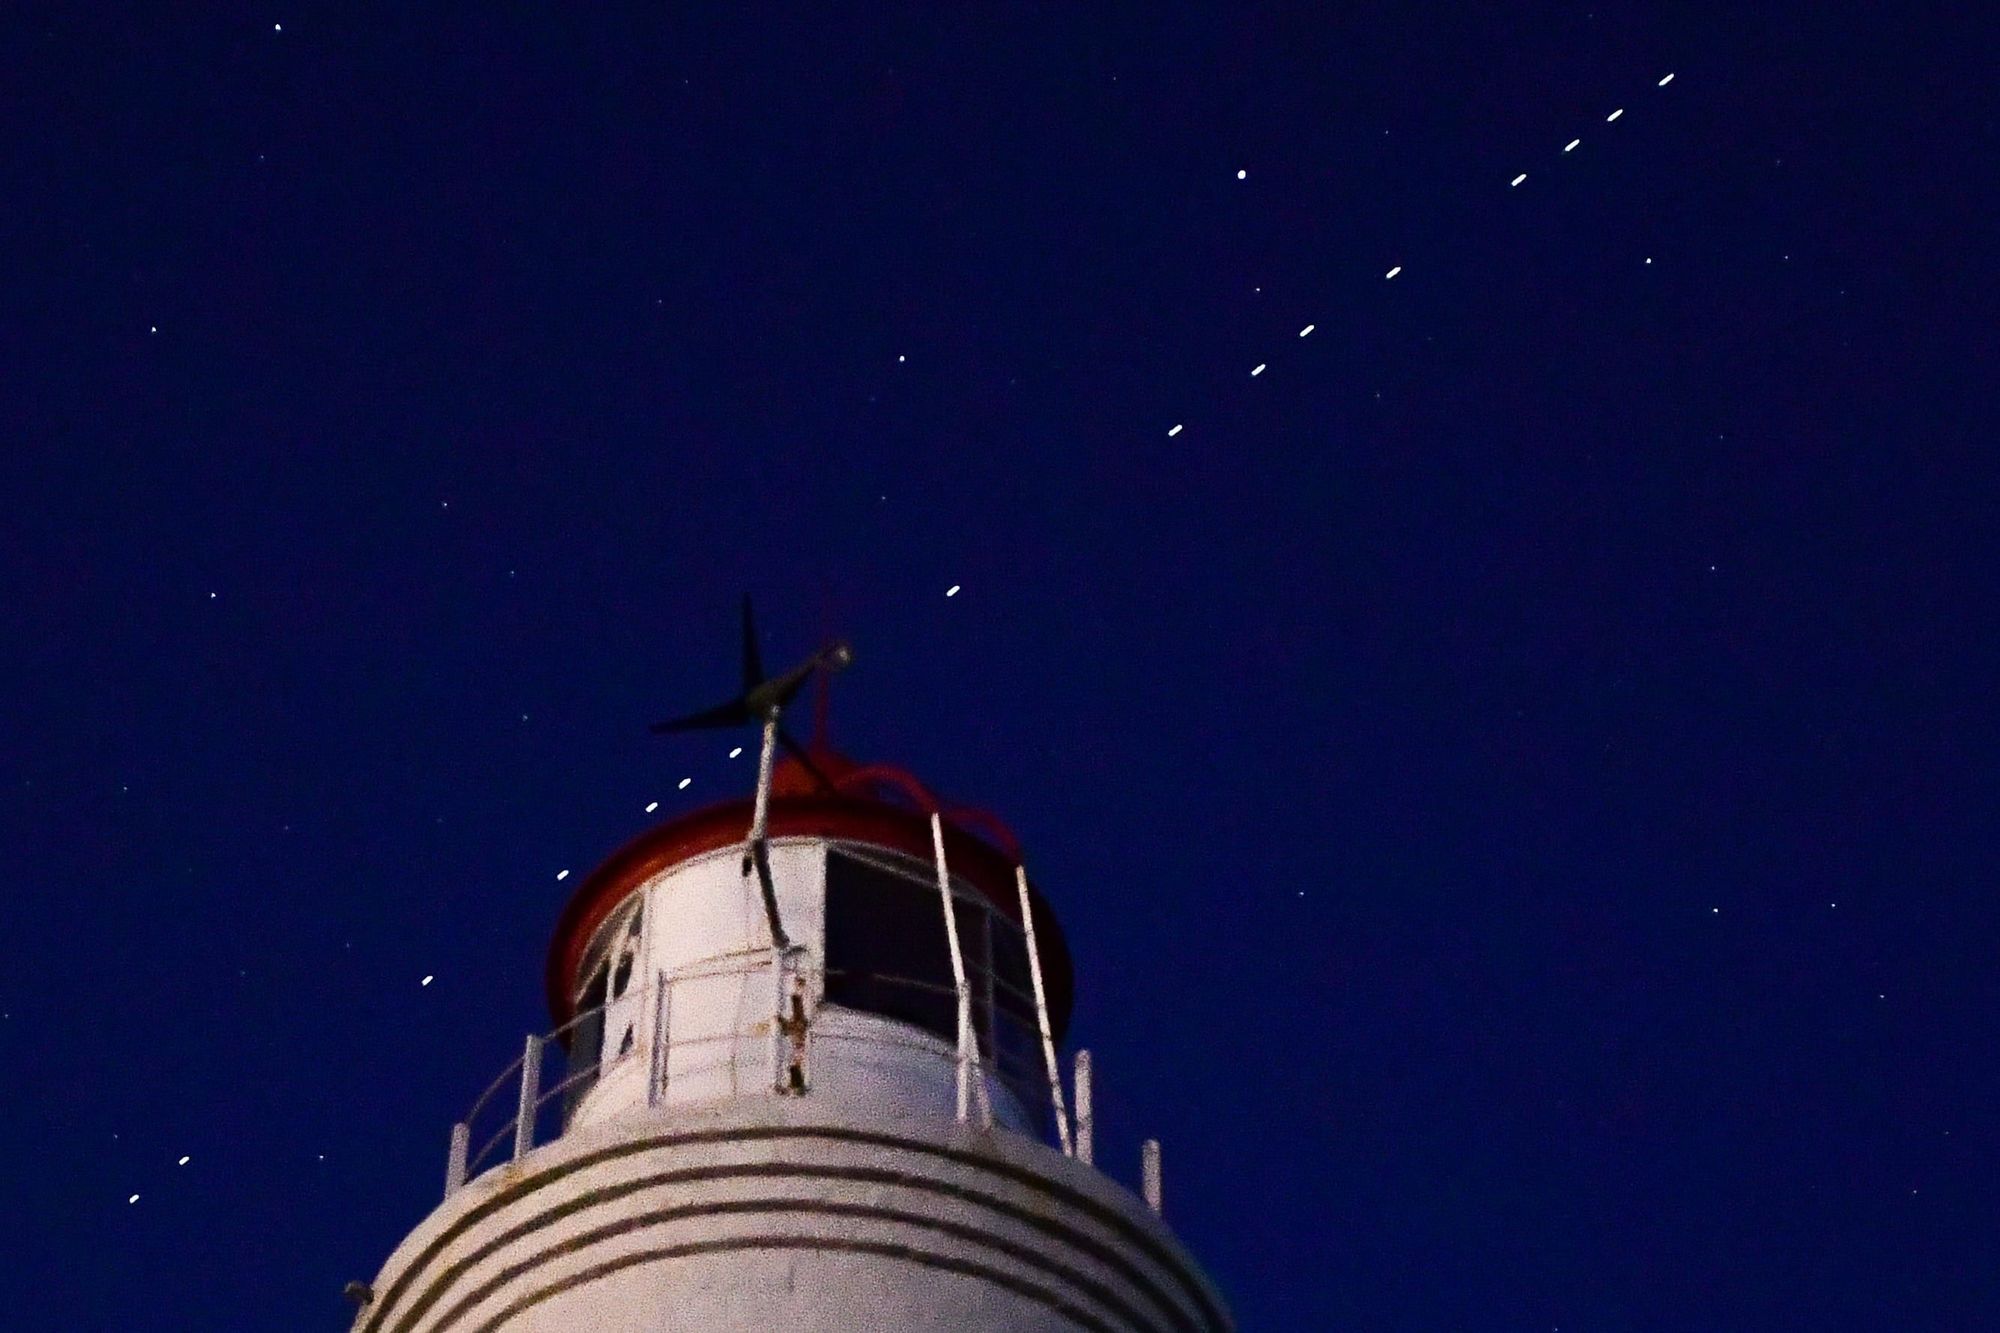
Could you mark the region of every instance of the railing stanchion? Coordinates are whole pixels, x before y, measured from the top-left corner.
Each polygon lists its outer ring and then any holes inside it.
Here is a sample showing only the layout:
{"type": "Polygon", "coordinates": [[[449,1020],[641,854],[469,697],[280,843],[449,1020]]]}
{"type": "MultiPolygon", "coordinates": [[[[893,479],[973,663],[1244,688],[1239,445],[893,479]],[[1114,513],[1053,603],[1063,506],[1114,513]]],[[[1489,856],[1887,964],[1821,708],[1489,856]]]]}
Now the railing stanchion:
{"type": "Polygon", "coordinates": [[[514,1160],[519,1161],[533,1146],[536,1109],[538,1099],[542,1040],[537,1034],[526,1037],[516,1125],[514,1160]]]}
{"type": "Polygon", "coordinates": [[[444,1197],[449,1198],[465,1183],[467,1172],[467,1161],[469,1149],[470,1126],[463,1121],[452,1125],[444,1197]]]}
{"type": "Polygon", "coordinates": [[[968,1119],[971,1094],[975,1088],[980,1101],[982,1128],[992,1128],[992,1112],[980,1063],[977,1034],[972,1025],[971,990],[965,966],[949,880],[940,813],[932,812],[931,819],[936,869],[957,996],[957,1054],[956,1117],[961,1124],[968,1119]]]}
{"type": "Polygon", "coordinates": [[[1076,1052],[1074,1068],[1075,1136],[1075,1157],[1086,1165],[1094,1164],[1094,1113],[1091,1052],[1087,1049],[1076,1052]]]}
{"type": "Polygon", "coordinates": [[[1020,909],[1029,961],[1040,1036],[1060,1147],[1065,1155],[1074,1155],[1070,1128],[1064,1103],[1061,1076],[1054,1045],[1028,885],[1023,866],[1017,865],[1016,874],[1020,909]]]}
{"type": "Polygon", "coordinates": [[[1141,1146],[1142,1195],[1149,1208],[1157,1215],[1162,1212],[1162,1175],[1160,1145],[1158,1139],[1146,1139],[1141,1146]]]}
{"type": "Polygon", "coordinates": [[[650,1045],[647,1091],[647,1104],[649,1109],[657,1108],[663,1082],[664,1054],[666,1047],[666,973],[660,970],[657,975],[653,1009],[652,1038],[650,1045]]]}

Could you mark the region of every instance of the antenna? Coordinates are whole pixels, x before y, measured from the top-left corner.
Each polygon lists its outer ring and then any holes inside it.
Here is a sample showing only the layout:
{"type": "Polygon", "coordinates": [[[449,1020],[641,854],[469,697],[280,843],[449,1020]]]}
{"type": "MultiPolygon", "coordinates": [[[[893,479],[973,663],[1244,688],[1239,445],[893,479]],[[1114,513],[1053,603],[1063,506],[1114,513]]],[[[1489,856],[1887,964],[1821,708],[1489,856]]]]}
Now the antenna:
{"type": "Polygon", "coordinates": [[[835,786],[812,760],[809,753],[781,727],[781,714],[816,671],[828,674],[848,666],[853,658],[851,646],[844,641],[831,641],[803,663],[781,676],[767,679],[763,673],[750,595],[745,593],[742,604],[742,694],[705,710],[651,725],[653,734],[731,728],[759,722],[763,733],[753,822],[744,851],[742,873],[748,875],[754,866],[759,879],[773,942],[782,951],[791,945],[780,918],[768,858],[767,840],[768,810],[775,747],[781,745],[829,792],[835,786]]]}

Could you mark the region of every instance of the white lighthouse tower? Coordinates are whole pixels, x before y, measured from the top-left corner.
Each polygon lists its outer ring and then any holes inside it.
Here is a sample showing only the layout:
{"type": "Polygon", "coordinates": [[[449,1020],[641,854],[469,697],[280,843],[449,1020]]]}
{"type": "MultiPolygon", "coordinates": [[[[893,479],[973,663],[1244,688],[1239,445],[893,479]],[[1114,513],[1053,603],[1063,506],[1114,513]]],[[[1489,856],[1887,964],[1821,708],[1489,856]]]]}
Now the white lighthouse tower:
{"type": "Polygon", "coordinates": [[[747,649],[744,698],[688,722],[763,722],[764,748],[756,795],[693,811],[643,833],[582,880],[555,927],[545,978],[555,1031],[527,1039],[523,1053],[452,1130],[443,1202],[402,1241],[371,1284],[350,1284],[357,1333],[663,1333],[667,1330],[1226,1330],[1234,1326],[1221,1297],[1159,1217],[1159,1149],[1146,1144],[1136,1194],[1096,1169],[1087,1053],[1065,1081],[1056,1064],[1073,997],[1069,953],[1055,916],[1022,870],[1012,835],[988,814],[942,804],[910,773],[790,742],[777,715],[815,667],[845,664],[844,646],[766,683],[747,649]]]}

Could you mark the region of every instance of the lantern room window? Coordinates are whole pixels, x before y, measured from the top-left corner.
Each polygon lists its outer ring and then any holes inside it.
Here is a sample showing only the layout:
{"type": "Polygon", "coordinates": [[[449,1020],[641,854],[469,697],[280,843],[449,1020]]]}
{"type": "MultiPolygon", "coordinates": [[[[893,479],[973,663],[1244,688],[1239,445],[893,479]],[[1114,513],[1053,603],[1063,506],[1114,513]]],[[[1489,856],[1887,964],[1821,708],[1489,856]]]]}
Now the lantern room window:
{"type": "MultiPolygon", "coordinates": [[[[957,1000],[950,950],[935,879],[913,865],[908,871],[830,848],[827,859],[825,906],[825,999],[832,1004],[910,1024],[952,1043],[957,1037],[957,1000]]],[[[990,1050],[992,1033],[994,946],[1004,958],[1012,953],[1004,938],[1012,931],[1011,923],[993,920],[986,904],[953,894],[953,910],[971,992],[973,1020],[982,1050],[990,1050]]],[[[1002,1008],[1014,1007],[1003,980],[1002,1008]]],[[[1011,957],[1000,969],[1004,978],[1010,969],[1011,957]]]]}
{"type": "Polygon", "coordinates": [[[603,929],[587,958],[586,979],[577,991],[576,1008],[578,1016],[570,1037],[567,1067],[571,1075],[565,1097],[565,1122],[597,1080],[601,1068],[630,1053],[636,1040],[636,1011],[628,994],[641,947],[643,898],[637,900],[603,929]],[[606,1050],[608,1037],[616,1043],[608,1059],[606,1050]]]}

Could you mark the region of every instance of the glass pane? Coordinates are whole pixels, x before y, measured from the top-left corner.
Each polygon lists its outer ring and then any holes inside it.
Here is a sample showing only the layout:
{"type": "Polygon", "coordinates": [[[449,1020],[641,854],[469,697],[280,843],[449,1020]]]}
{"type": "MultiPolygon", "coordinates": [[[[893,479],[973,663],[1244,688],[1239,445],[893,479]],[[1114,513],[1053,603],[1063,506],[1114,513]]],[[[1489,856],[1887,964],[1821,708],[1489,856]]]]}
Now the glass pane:
{"type": "Polygon", "coordinates": [[[936,889],[832,851],[827,862],[826,923],[826,999],[837,1005],[909,1023],[952,1042],[956,1040],[955,988],[943,918],[936,889]]]}
{"type": "Polygon", "coordinates": [[[579,998],[578,1006],[581,1017],[572,1030],[568,1070],[578,1076],[565,1095],[564,1123],[568,1123],[576,1106],[594,1083],[602,1050],[607,973],[601,964],[595,971],[579,998]]]}

